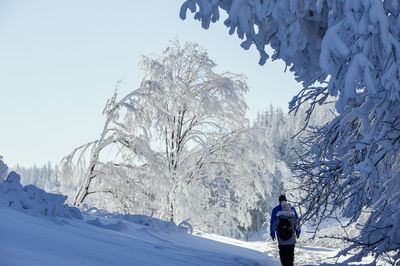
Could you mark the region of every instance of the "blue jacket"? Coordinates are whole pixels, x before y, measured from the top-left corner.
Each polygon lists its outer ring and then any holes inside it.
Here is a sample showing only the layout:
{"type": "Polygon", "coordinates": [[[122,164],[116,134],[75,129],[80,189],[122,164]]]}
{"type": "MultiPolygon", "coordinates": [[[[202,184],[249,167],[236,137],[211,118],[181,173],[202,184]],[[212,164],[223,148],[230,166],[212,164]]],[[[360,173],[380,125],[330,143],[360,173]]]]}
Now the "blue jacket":
{"type": "MultiPolygon", "coordinates": [[[[279,205],[274,208],[271,215],[270,226],[270,236],[273,237],[278,236],[278,232],[275,230],[273,230],[273,226],[277,218],[276,217],[277,213],[280,211],[282,211],[282,207],[281,202],[279,205]]],[[[296,234],[299,235],[300,235],[301,231],[300,227],[299,226],[296,230],[296,234]]],[[[297,219],[298,219],[298,215],[294,208],[292,206],[291,208],[294,212],[297,219]]]]}

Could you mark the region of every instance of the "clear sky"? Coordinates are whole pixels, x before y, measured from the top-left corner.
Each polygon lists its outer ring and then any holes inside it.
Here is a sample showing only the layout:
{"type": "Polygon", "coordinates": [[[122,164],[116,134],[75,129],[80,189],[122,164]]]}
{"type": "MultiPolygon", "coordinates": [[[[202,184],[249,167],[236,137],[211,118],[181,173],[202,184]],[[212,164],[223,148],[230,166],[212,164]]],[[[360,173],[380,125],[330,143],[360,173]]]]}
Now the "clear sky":
{"type": "Polygon", "coordinates": [[[137,88],[142,74],[138,67],[141,55],[160,54],[168,45],[170,40],[178,37],[181,42],[188,41],[196,42],[207,49],[211,58],[218,64],[218,70],[246,74],[250,90],[246,98],[249,107],[248,118],[254,118],[258,110],[263,110],[272,103],[287,110],[288,103],[300,88],[291,73],[284,73],[285,65],[281,62],[267,61],[265,66],[258,66],[258,54],[255,50],[245,51],[240,47],[240,40],[235,36],[230,36],[222,21],[212,25],[209,30],[203,30],[199,22],[194,20],[191,13],[185,21],[179,19],[179,9],[182,1],[160,0],[34,0],[0,0],[0,153],[9,167],[17,164],[28,166],[35,164],[41,165],[49,161],[56,163],[76,147],[97,138],[101,131],[104,120],[101,113],[107,99],[112,95],[115,82],[123,77],[126,81],[121,93],[137,88]]]}

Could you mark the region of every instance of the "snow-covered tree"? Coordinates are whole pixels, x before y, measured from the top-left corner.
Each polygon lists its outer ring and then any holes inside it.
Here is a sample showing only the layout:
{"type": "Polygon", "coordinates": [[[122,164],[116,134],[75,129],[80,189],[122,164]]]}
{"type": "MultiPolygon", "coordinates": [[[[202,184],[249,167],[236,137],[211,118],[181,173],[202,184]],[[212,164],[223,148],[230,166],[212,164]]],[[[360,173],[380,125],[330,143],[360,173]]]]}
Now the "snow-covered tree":
{"type": "MultiPolygon", "coordinates": [[[[301,134],[304,127],[304,122],[306,118],[305,108],[302,106],[295,116],[293,113],[288,114],[284,112],[282,108],[278,107],[275,107],[271,104],[265,111],[259,112],[257,117],[253,122],[253,126],[264,129],[265,134],[264,139],[265,142],[274,155],[275,159],[283,161],[287,164],[288,167],[292,167],[299,158],[299,154],[303,149],[299,141],[299,137],[306,134],[301,134]]],[[[334,110],[334,106],[327,104],[323,106],[318,106],[317,110],[310,116],[309,123],[310,126],[314,127],[322,125],[331,120],[335,115],[334,110]]]]}
{"type": "MultiPolygon", "coordinates": [[[[197,177],[199,172],[206,171],[212,149],[216,147],[220,150],[224,145],[216,145],[215,141],[225,135],[229,135],[232,131],[241,129],[247,122],[244,116],[247,107],[242,96],[248,90],[243,76],[230,73],[217,74],[214,70],[215,64],[203,49],[192,43],[186,43],[182,48],[177,41],[172,46],[166,49],[162,57],[158,58],[144,57],[140,65],[145,74],[140,87],[118,101],[116,92],[109,101],[104,112],[107,118],[103,132],[99,140],[91,144],[92,149],[84,180],[75,201],[75,205],[80,205],[91,192],[90,187],[93,180],[102,166],[106,167],[108,163],[101,163],[100,152],[109,145],[119,144],[118,153],[124,161],[116,165],[134,169],[138,172],[144,168],[158,169],[157,175],[166,177],[170,185],[167,197],[169,208],[169,218],[173,221],[175,210],[175,198],[179,187],[197,177]],[[188,168],[188,162],[197,162],[188,168]]],[[[68,156],[66,162],[70,162],[76,152],[68,156]]],[[[87,145],[78,149],[88,149],[87,145]]],[[[147,175],[154,176],[155,172],[147,175]]]]}
{"type": "Polygon", "coordinates": [[[21,175],[21,185],[27,185],[31,184],[43,189],[47,191],[57,191],[58,185],[57,179],[55,175],[54,169],[49,161],[48,163],[40,167],[34,165],[30,167],[26,167],[18,165],[15,166],[10,169],[15,171],[21,175]]]}
{"type": "Polygon", "coordinates": [[[253,43],[260,54],[260,64],[264,64],[268,57],[265,48],[267,44],[274,50],[273,59],[283,59],[298,80],[305,88],[291,101],[291,107],[294,111],[305,101],[311,105],[306,114],[310,114],[316,105],[325,103],[329,96],[337,97],[336,104],[337,117],[327,124],[314,130],[315,135],[306,143],[311,147],[298,168],[309,188],[308,196],[303,200],[309,210],[303,219],[315,218],[320,221],[329,217],[339,209],[345,217],[350,218],[350,222],[355,222],[364,211],[369,212],[369,218],[363,225],[360,236],[349,240],[352,244],[349,249],[359,249],[358,253],[349,260],[357,260],[369,253],[373,253],[376,258],[391,252],[393,262],[399,262],[400,258],[400,218],[397,207],[400,202],[398,165],[400,142],[400,81],[399,77],[400,35],[400,6],[398,0],[301,0],[297,1],[279,0],[275,1],[251,0],[186,0],[182,6],[180,16],[185,19],[187,9],[195,13],[195,19],[201,20],[203,28],[208,28],[211,22],[217,22],[221,8],[229,14],[224,23],[230,28],[230,34],[237,32],[239,38],[244,39],[241,47],[248,49],[253,43]]]}
{"type": "MultiPolygon", "coordinates": [[[[176,194],[185,184],[190,182],[209,169],[208,165],[213,163],[210,159],[211,154],[225,147],[217,142],[221,137],[232,134],[231,132],[243,128],[247,122],[244,116],[247,107],[244,101],[243,94],[248,91],[244,77],[231,73],[217,74],[214,69],[215,64],[208,56],[206,52],[195,44],[187,43],[182,47],[176,41],[173,46],[165,51],[163,57],[158,59],[146,57],[142,60],[141,65],[145,75],[141,86],[142,90],[152,93],[150,97],[133,98],[129,104],[142,112],[130,112],[127,117],[126,123],[137,134],[150,135],[144,141],[151,143],[153,152],[162,155],[164,166],[167,170],[167,177],[171,184],[171,188],[168,195],[169,211],[169,218],[174,221],[176,194]],[[146,126],[146,132],[139,128],[146,126]],[[197,159],[192,166],[193,158],[197,159]]],[[[228,144],[231,139],[227,136],[228,144]]]]}
{"type": "Polygon", "coordinates": [[[210,163],[205,171],[199,174],[199,178],[190,184],[185,193],[189,193],[185,208],[181,209],[179,213],[181,217],[192,217],[192,221],[195,227],[201,230],[238,238],[246,238],[264,227],[271,211],[283,189],[283,181],[290,176],[290,171],[283,162],[277,161],[267,145],[263,142],[264,130],[252,128],[224,136],[218,140],[210,150],[210,163]]]}
{"type": "Polygon", "coordinates": [[[249,128],[245,114],[246,106],[243,95],[248,89],[243,76],[230,73],[219,74],[214,71],[215,65],[204,50],[194,43],[187,43],[182,46],[176,41],[161,57],[144,57],[141,63],[144,77],[140,87],[120,99],[116,92],[108,102],[103,112],[106,117],[106,122],[100,139],[79,147],[63,159],[56,173],[60,181],[60,190],[74,199],[76,205],[88,204],[114,211],[129,213],[150,213],[159,218],[177,221],[189,218],[194,227],[202,230],[240,238],[244,238],[263,227],[275,202],[282,190],[282,180],[290,176],[290,171],[283,162],[276,160],[264,140],[265,130],[255,127],[249,128]]]}
{"type": "MultiPolygon", "coordinates": [[[[141,178],[145,179],[151,176],[161,176],[163,173],[158,154],[153,153],[148,143],[135,134],[124,124],[125,115],[135,109],[129,104],[130,98],[150,96],[139,89],[130,92],[121,99],[117,99],[117,91],[122,82],[118,81],[116,85],[114,94],[107,102],[103,112],[106,119],[104,126],[99,139],[78,147],[73,151],[62,159],[57,169],[56,174],[60,181],[60,190],[74,200],[71,202],[76,206],[81,206],[88,196],[93,196],[92,201],[103,199],[109,203],[108,194],[110,194],[112,199],[116,199],[119,203],[124,205],[124,211],[130,208],[128,202],[134,200],[127,195],[135,193],[133,197],[138,196],[140,191],[146,191],[146,187],[138,187],[138,183],[132,179],[141,178]],[[135,172],[134,178],[129,174],[130,170],[135,172]],[[135,163],[130,163],[133,157],[135,163]],[[112,156],[111,160],[106,156],[112,156]],[[161,175],[154,175],[158,173],[161,175]]],[[[145,196],[153,197],[145,192],[145,196]]],[[[141,129],[146,130],[143,126],[141,129]]]]}
{"type": "Polygon", "coordinates": [[[1,182],[6,179],[7,176],[9,171],[8,170],[8,166],[3,162],[3,158],[4,157],[0,156],[0,182],[1,182]]]}

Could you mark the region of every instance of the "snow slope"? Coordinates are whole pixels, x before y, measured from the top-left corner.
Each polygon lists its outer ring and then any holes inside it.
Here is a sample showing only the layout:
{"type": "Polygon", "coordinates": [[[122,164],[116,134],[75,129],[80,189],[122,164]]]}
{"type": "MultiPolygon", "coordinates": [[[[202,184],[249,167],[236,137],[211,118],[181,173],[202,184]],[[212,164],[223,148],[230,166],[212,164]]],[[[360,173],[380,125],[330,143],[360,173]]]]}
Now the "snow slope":
{"type": "MultiPolygon", "coordinates": [[[[192,235],[159,227],[153,227],[115,218],[108,218],[100,216],[84,214],[83,220],[60,218],[55,219],[40,215],[33,216],[6,206],[0,196],[0,266],[41,265],[55,265],[59,266],[70,265],[212,265],[280,265],[277,244],[271,241],[256,241],[246,242],[213,234],[209,234],[197,231],[192,235]],[[95,225],[100,223],[102,227],[95,225]]],[[[299,242],[295,250],[295,265],[333,265],[337,263],[332,257],[337,253],[338,249],[319,247],[311,247],[299,242]]]]}
{"type": "Polygon", "coordinates": [[[177,226],[173,223],[142,215],[124,215],[107,213],[93,208],[82,215],[80,210],[65,204],[66,196],[58,194],[49,193],[32,185],[22,186],[20,182],[20,177],[16,172],[11,172],[0,186],[0,265],[98,265],[273,265],[277,262],[257,251],[227,244],[196,236],[188,233],[193,230],[188,223],[183,222],[183,226],[177,226]]]}
{"type": "MultiPolygon", "coordinates": [[[[86,223],[97,218],[90,215],[84,215],[84,220],[59,218],[55,219],[43,216],[33,216],[0,204],[0,265],[55,265],[59,266],[66,265],[279,265],[275,259],[257,251],[220,242],[180,232],[158,231],[147,226],[124,221],[120,222],[120,226],[113,230],[86,223]]],[[[112,218],[97,217],[102,224],[116,224],[120,221],[112,218]]]]}
{"type": "MultiPolygon", "coordinates": [[[[277,244],[271,241],[256,241],[246,242],[221,236],[197,231],[194,235],[187,233],[193,231],[189,223],[183,222],[183,226],[178,226],[173,223],[142,215],[128,215],[114,214],[93,208],[82,214],[80,210],[64,203],[67,197],[63,195],[49,193],[32,185],[22,186],[20,182],[20,177],[16,172],[11,172],[0,186],[0,266],[27,265],[279,265],[277,244]]],[[[338,262],[328,258],[335,255],[340,249],[320,247],[306,240],[308,232],[303,232],[301,241],[296,245],[295,254],[295,265],[320,265],[329,263],[334,264],[338,262]]],[[[257,239],[263,239],[262,235],[268,235],[260,233],[257,239]]]]}

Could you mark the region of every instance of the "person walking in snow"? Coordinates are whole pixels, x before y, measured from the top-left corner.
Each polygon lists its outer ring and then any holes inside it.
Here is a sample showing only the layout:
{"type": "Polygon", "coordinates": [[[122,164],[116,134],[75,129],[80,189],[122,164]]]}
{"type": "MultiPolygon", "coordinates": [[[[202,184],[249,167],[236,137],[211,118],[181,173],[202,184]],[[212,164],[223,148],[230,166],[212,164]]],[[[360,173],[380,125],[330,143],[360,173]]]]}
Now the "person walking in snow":
{"type": "Polygon", "coordinates": [[[296,240],[296,238],[299,238],[301,231],[300,229],[298,216],[294,208],[288,203],[285,195],[281,195],[279,198],[279,205],[274,208],[271,215],[270,226],[270,236],[274,242],[277,236],[278,240],[278,243],[280,259],[283,266],[293,266],[294,260],[294,251],[296,240]]]}

